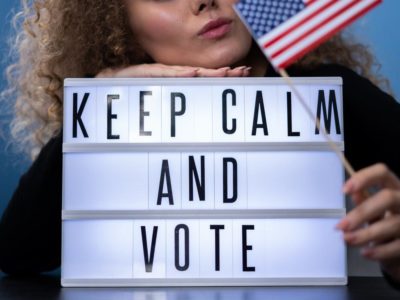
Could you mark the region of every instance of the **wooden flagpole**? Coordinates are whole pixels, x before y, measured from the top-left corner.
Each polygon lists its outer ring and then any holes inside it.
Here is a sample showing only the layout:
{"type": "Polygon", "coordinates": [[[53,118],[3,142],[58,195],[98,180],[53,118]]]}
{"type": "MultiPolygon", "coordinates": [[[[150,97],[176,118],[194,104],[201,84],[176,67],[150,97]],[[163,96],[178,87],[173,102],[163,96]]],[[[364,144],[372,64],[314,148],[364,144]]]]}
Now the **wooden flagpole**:
{"type": "MultiPolygon", "coordinates": [[[[325,130],[325,126],[321,129],[319,117],[315,115],[316,121],[316,125],[318,129],[323,135],[331,149],[336,153],[345,169],[350,176],[350,177],[354,175],[355,171],[354,169],[346,158],[343,153],[338,147],[332,140],[325,130]]],[[[296,88],[293,83],[290,77],[285,69],[279,69],[278,71],[280,75],[284,78],[286,82],[292,90],[295,95],[299,100],[301,104],[311,119],[314,121],[314,115],[302,96],[296,88]]]]}

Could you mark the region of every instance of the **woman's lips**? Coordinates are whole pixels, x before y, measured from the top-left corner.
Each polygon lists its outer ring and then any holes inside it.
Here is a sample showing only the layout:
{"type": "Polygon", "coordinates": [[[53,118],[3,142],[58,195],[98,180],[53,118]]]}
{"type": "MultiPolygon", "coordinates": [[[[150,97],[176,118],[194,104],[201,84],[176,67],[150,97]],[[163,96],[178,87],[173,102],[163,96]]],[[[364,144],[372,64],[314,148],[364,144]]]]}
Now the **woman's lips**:
{"type": "Polygon", "coordinates": [[[207,23],[199,32],[198,35],[204,38],[209,39],[217,39],[222,37],[228,33],[231,29],[231,26],[232,20],[224,18],[220,18],[218,19],[212,20],[207,23]]]}

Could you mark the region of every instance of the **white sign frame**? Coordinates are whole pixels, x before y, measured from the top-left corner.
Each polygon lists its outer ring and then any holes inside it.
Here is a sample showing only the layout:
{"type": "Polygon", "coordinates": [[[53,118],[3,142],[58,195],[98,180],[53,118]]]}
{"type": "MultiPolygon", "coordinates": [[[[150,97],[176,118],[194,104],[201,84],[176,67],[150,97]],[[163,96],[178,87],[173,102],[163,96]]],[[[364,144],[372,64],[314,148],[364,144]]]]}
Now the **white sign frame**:
{"type": "MultiPolygon", "coordinates": [[[[64,131],[63,156],[63,165],[68,156],[75,153],[142,153],[163,152],[167,153],[186,152],[219,152],[236,151],[240,152],[249,151],[253,152],[268,151],[312,151],[331,152],[330,148],[322,137],[315,139],[307,138],[293,141],[274,139],[267,142],[256,138],[251,140],[218,139],[186,142],[181,139],[172,142],[167,139],[147,141],[139,140],[134,143],[131,138],[132,132],[122,130],[125,141],[105,141],[98,128],[97,120],[93,120],[87,125],[95,131],[97,136],[96,140],[88,142],[81,139],[75,142],[64,131]]],[[[333,220],[337,221],[346,214],[344,199],[341,207],[326,209],[250,209],[240,210],[212,209],[134,210],[64,210],[66,189],[64,169],[63,174],[63,201],[62,222],[63,226],[62,241],[62,263],[65,267],[68,262],[64,261],[66,245],[73,242],[66,239],[65,231],[69,222],[84,220],[90,221],[109,220],[190,220],[218,219],[223,220],[252,219],[256,220],[291,219],[309,220],[316,219],[333,220]]],[[[330,277],[296,277],[240,278],[135,278],[67,278],[62,270],[61,284],[65,287],[135,286],[139,287],[162,286],[278,286],[287,285],[291,286],[314,285],[347,285],[347,273],[346,250],[344,243],[339,245],[343,272],[340,276],[330,277]]],[[[103,95],[103,90],[95,91],[99,87],[105,89],[114,87],[121,88],[133,88],[143,86],[150,87],[196,87],[201,91],[202,87],[222,87],[281,86],[287,88],[284,80],[280,78],[187,78],[183,79],[169,78],[159,78],[145,79],[65,79],[64,84],[64,94],[68,102],[68,95],[67,90],[73,88],[88,88],[103,95]]],[[[340,116],[340,123],[343,129],[341,77],[325,77],[323,78],[293,78],[293,84],[299,87],[316,86],[335,86],[339,88],[338,92],[340,116]]],[[[338,137],[334,137],[334,142],[340,150],[344,150],[343,133],[338,137]]],[[[69,128],[68,116],[64,115],[64,128],[69,128]]],[[[71,111],[65,108],[65,114],[71,111]]],[[[344,182],[344,170],[342,176],[344,182]]]]}

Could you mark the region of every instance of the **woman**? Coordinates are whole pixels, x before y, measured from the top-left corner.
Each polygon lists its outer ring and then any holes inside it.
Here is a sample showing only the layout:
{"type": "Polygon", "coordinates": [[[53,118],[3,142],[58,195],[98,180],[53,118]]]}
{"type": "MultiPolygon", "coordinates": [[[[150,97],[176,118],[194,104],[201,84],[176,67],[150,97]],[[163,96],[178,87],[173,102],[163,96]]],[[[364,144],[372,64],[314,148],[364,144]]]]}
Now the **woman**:
{"type": "MultiPolygon", "coordinates": [[[[153,0],[63,1],[37,0],[31,5],[23,1],[24,30],[19,31],[16,48],[19,53],[19,61],[9,69],[10,85],[18,91],[15,107],[17,115],[12,128],[18,141],[29,149],[34,162],[30,169],[22,178],[2,219],[0,227],[0,266],[5,272],[17,274],[35,273],[56,268],[60,265],[61,156],[62,82],[64,78],[89,76],[114,77],[277,76],[253,42],[249,34],[232,9],[235,0],[153,0]]],[[[377,88],[369,81],[342,65],[352,68],[368,78],[377,79],[369,73],[372,58],[362,46],[344,40],[341,36],[337,36],[288,70],[292,76],[342,76],[344,81],[344,112],[346,155],[358,172],[345,183],[344,192],[352,196],[356,206],[336,227],[344,232],[344,238],[348,244],[363,247],[361,253],[366,257],[380,262],[384,271],[393,281],[400,282],[400,180],[400,148],[391,141],[400,136],[400,106],[394,99],[377,88]],[[364,191],[377,185],[380,189],[376,194],[365,196],[364,191]],[[371,226],[359,227],[367,222],[371,226]]]]}

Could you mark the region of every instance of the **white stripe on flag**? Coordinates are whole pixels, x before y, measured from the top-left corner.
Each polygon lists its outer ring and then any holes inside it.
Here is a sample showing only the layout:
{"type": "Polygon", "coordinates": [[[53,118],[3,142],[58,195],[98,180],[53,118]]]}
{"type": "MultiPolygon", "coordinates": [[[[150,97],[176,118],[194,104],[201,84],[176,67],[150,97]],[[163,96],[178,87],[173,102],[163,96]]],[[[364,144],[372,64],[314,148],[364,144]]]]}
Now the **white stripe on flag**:
{"type": "Polygon", "coordinates": [[[261,46],[268,42],[274,39],[285,31],[290,27],[296,24],[299,20],[307,18],[309,16],[326,4],[330,2],[336,1],[338,0],[318,0],[320,1],[315,1],[313,4],[306,8],[305,8],[300,12],[280,25],[279,26],[258,39],[258,40],[261,46]]]}
{"type": "Polygon", "coordinates": [[[342,14],[314,32],[307,37],[303,39],[298,43],[294,45],[290,48],[272,60],[272,63],[277,66],[279,66],[299,53],[326,35],[327,33],[343,24],[364,9],[378,0],[363,0],[358,3],[342,14]]]}

